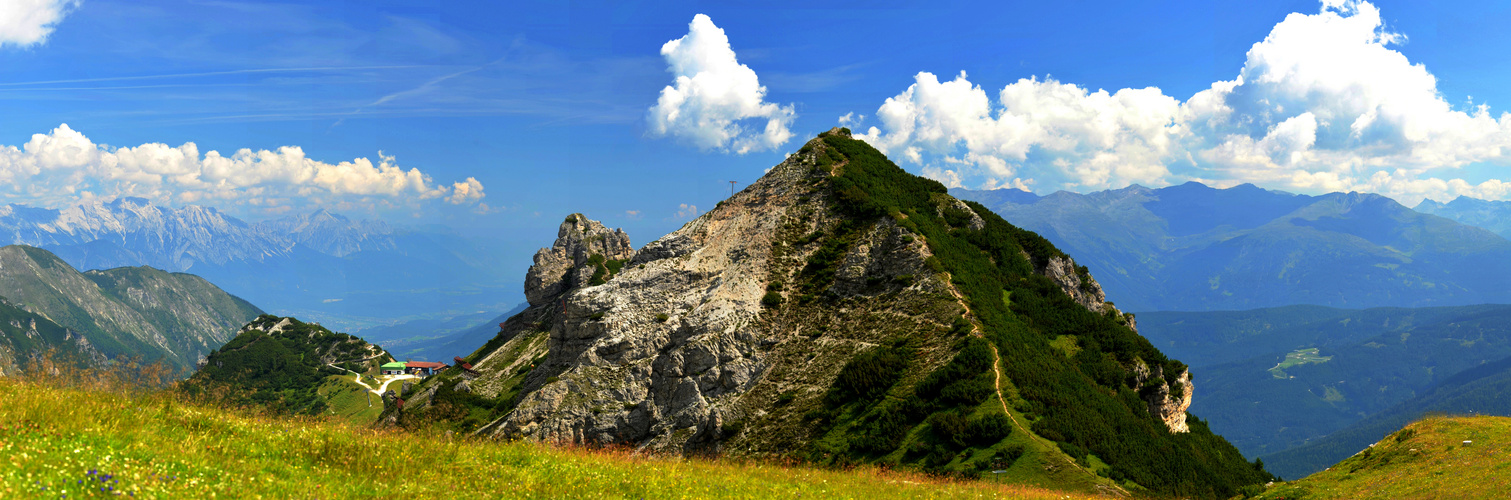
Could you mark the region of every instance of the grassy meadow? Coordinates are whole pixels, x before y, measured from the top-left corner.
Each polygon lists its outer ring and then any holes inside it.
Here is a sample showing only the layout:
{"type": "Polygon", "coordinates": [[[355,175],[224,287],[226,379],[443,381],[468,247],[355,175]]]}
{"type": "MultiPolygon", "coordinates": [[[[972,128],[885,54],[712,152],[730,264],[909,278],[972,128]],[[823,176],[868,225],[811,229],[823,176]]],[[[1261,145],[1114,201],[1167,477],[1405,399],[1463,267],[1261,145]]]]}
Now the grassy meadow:
{"type": "Polygon", "coordinates": [[[500,498],[989,498],[1067,499],[1087,496],[1022,486],[945,480],[917,474],[874,469],[828,470],[773,464],[639,456],[623,451],[556,447],[535,443],[486,441],[434,433],[378,430],[333,417],[276,417],[253,410],[185,400],[169,390],[124,389],[118,378],[90,377],[0,378],[0,498],[70,498],[112,496],[151,498],[364,498],[427,493],[433,495],[469,494],[500,498]]]}
{"type": "Polygon", "coordinates": [[[1431,417],[1412,424],[1386,437],[1371,447],[1323,471],[1293,482],[1274,485],[1259,497],[1272,500],[1327,499],[1470,498],[1504,498],[1511,489],[1511,417],[1431,417]]]}

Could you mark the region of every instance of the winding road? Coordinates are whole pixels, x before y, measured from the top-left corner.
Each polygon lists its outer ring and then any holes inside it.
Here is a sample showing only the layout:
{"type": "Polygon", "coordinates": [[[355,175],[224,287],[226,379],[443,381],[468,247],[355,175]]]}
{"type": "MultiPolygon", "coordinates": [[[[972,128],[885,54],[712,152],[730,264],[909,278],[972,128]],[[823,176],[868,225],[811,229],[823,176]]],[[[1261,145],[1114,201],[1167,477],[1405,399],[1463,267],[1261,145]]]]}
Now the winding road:
{"type": "Polygon", "coordinates": [[[420,377],[410,374],[387,376],[380,377],[381,384],[379,388],[375,389],[370,386],[363,381],[361,374],[347,370],[338,366],[334,363],[329,363],[328,366],[344,370],[355,376],[354,382],[370,391],[374,394],[381,396],[387,390],[387,386],[391,383],[397,381],[415,379],[420,379],[420,377]]]}

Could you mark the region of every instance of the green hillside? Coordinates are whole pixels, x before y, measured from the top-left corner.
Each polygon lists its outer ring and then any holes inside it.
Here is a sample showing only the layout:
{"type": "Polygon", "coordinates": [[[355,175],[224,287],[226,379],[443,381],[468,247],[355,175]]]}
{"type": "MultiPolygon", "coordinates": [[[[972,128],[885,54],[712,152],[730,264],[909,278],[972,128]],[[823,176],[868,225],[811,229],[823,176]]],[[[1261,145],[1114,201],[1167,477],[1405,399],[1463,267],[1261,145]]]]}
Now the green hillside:
{"type": "Polygon", "coordinates": [[[23,310],[0,298],[0,376],[14,376],[20,373],[27,364],[44,356],[50,356],[53,361],[68,362],[83,364],[98,364],[104,356],[79,334],[60,326],[43,316],[23,310]]]}
{"type": "Polygon", "coordinates": [[[193,275],[165,272],[149,268],[124,268],[80,273],[48,251],[26,246],[8,246],[0,249],[0,296],[15,306],[35,313],[82,336],[105,360],[127,355],[150,361],[162,359],[175,369],[188,372],[204,354],[229,340],[240,326],[261,313],[256,307],[223,291],[206,281],[193,275]]]}
{"type": "Polygon", "coordinates": [[[1505,456],[1504,443],[1511,439],[1511,417],[1433,417],[1411,424],[1326,470],[1297,481],[1276,484],[1257,498],[1281,500],[1324,499],[1478,498],[1503,498],[1511,488],[1511,476],[1505,456]]]}
{"type": "Polygon", "coordinates": [[[366,373],[393,358],[380,348],[354,336],[332,332],[317,324],[304,323],[292,318],[263,315],[245,326],[233,340],[208,355],[206,364],[180,386],[181,391],[197,397],[219,396],[228,404],[255,404],[279,413],[318,415],[333,412],[332,401],[341,406],[343,416],[372,413],[364,407],[356,407],[351,395],[356,384],[338,379],[358,373],[366,373]]]}
{"type": "Polygon", "coordinates": [[[113,497],[148,498],[369,498],[404,496],[443,497],[469,491],[497,498],[548,499],[573,498],[946,498],[1012,498],[1032,500],[1067,500],[1099,498],[1070,492],[975,482],[957,482],[921,475],[866,468],[836,471],[727,460],[713,461],[655,457],[623,451],[557,448],[541,444],[470,439],[451,435],[378,431],[332,419],[278,417],[184,401],[172,392],[147,393],[116,388],[85,390],[38,385],[8,377],[0,379],[0,449],[7,451],[6,467],[0,467],[0,495],[9,498],[113,497]]]}

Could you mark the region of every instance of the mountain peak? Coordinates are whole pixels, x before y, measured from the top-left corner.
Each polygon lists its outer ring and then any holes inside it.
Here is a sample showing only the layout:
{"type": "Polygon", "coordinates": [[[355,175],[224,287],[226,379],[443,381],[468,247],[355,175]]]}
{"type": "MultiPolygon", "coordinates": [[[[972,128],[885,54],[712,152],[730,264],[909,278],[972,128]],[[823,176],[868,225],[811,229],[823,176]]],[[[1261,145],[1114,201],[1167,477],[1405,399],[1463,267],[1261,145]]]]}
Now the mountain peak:
{"type": "Polygon", "coordinates": [[[758,180],[680,228],[634,252],[617,233],[577,213],[566,217],[551,248],[540,250],[527,282],[531,306],[501,325],[500,334],[466,359],[478,376],[465,381],[441,378],[421,384],[404,408],[384,415],[399,425],[449,425],[481,435],[592,443],[618,443],[648,451],[796,457],[826,464],[865,463],[890,455],[893,464],[967,475],[1012,464],[991,458],[1008,433],[1035,433],[1063,444],[1026,451],[1037,464],[1052,463],[1087,483],[1118,491],[1119,484],[1070,465],[1090,452],[1145,489],[1173,493],[1178,486],[1153,471],[1173,463],[1188,468],[1202,496],[1229,497],[1237,486],[1269,478],[1203,425],[1186,425],[1191,386],[1185,365],[1165,357],[1134,330],[1132,318],[1108,304],[1088,270],[1037,235],[1017,228],[980,205],[956,199],[937,181],[909,174],[872,147],[837,127],[808,142],[758,180]],[[462,387],[486,405],[493,421],[481,427],[427,409],[462,387]],[[1008,408],[1028,408],[1033,427],[1019,424],[1008,408]],[[1011,380],[1018,392],[1004,392],[996,380],[1011,380]]]}

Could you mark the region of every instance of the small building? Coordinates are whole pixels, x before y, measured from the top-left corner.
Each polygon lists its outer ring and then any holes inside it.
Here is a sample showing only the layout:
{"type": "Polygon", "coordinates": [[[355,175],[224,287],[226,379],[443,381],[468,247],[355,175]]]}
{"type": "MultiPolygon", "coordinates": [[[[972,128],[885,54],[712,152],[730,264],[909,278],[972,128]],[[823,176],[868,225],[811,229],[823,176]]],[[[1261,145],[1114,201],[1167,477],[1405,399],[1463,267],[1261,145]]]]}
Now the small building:
{"type": "Polygon", "coordinates": [[[406,373],[406,363],[402,362],[392,362],[383,364],[380,368],[383,375],[398,375],[406,373]]]}
{"type": "Polygon", "coordinates": [[[476,373],[471,364],[466,362],[463,358],[458,356],[453,358],[454,360],[460,368],[467,372],[472,373],[476,373]]]}
{"type": "Polygon", "coordinates": [[[411,374],[421,376],[428,376],[436,374],[448,367],[446,364],[438,362],[411,361],[405,363],[406,371],[411,374]]]}

